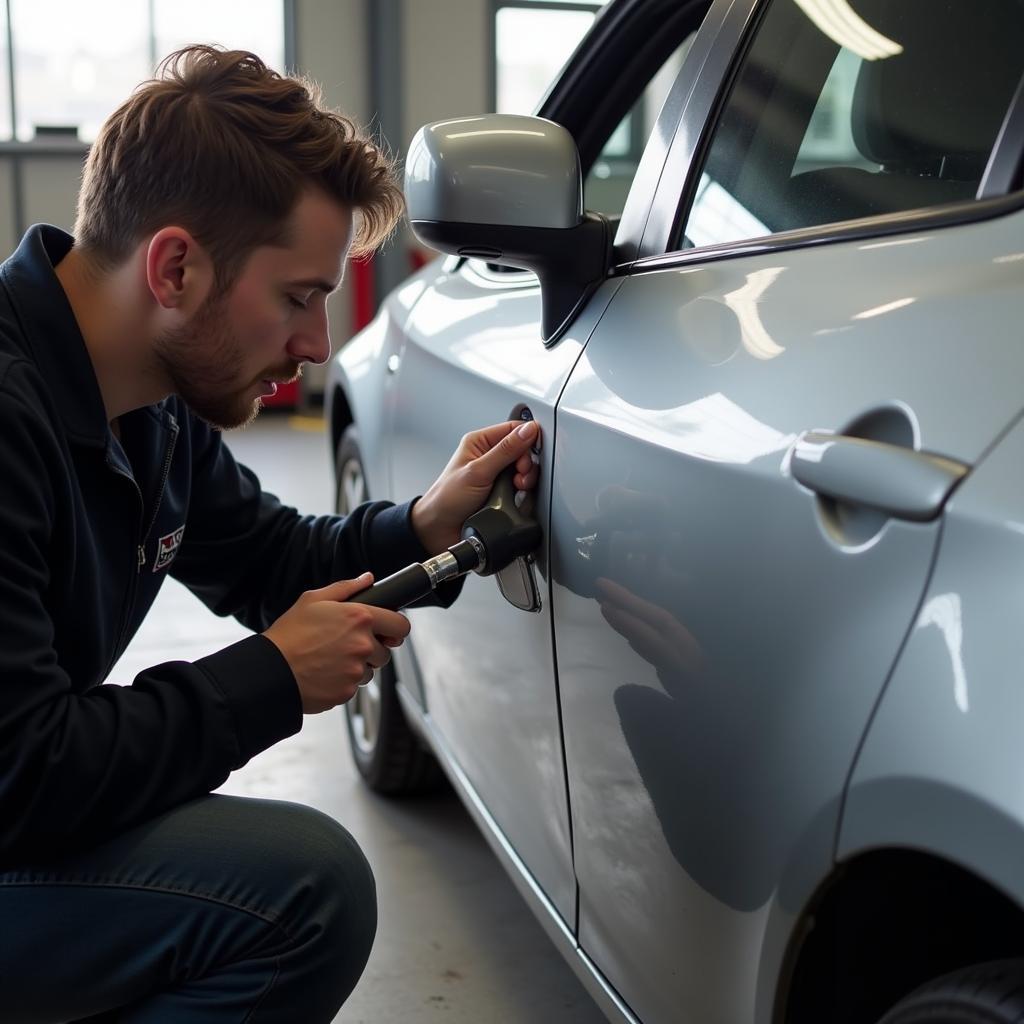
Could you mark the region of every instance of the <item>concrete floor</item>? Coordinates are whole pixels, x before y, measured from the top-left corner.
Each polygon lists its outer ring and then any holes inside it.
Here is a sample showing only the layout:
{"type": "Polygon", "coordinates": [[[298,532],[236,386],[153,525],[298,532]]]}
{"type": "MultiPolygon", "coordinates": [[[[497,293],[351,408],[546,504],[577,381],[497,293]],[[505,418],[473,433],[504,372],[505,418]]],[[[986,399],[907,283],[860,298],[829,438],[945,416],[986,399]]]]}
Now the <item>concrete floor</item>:
{"type": "MultiPolygon", "coordinates": [[[[344,824],[361,844],[376,872],[380,912],[378,935],[366,972],[334,1024],[441,1024],[600,1024],[605,1020],[526,907],[457,798],[451,793],[412,803],[381,800],[364,787],[351,763],[341,710],[307,717],[301,733],[261,754],[229,779],[222,792],[297,801],[319,808],[344,824]]],[[[265,412],[252,427],[226,436],[235,455],[258,474],[265,488],[307,513],[330,512],[333,506],[333,483],[322,424],[317,420],[265,412]]],[[[112,681],[129,681],[139,669],[167,660],[197,658],[243,637],[247,631],[237,623],[216,618],[173,579],[165,585],[149,617],[112,674],[112,681]]]]}

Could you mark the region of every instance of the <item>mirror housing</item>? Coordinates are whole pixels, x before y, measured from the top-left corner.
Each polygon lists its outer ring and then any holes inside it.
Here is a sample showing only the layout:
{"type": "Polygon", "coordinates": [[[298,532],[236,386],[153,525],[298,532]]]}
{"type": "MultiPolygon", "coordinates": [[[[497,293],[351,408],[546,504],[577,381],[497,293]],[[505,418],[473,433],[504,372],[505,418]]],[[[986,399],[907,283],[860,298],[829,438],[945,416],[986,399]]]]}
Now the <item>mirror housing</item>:
{"type": "Polygon", "coordinates": [[[564,332],[589,296],[605,278],[611,263],[611,229],[605,217],[583,213],[581,165],[574,141],[565,128],[545,119],[515,115],[494,114],[432,123],[420,129],[412,141],[406,162],[405,189],[412,230],[424,243],[443,252],[533,271],[540,281],[542,297],[542,337],[550,345],[564,332]]]}

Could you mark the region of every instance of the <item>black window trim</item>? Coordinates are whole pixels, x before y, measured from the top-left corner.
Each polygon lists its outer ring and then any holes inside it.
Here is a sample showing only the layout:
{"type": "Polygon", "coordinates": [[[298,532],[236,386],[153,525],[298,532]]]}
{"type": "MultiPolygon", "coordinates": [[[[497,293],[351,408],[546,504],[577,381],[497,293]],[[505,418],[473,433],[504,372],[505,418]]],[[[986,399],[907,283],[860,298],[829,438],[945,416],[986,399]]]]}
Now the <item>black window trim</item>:
{"type": "MultiPolygon", "coordinates": [[[[488,110],[497,110],[497,82],[498,76],[497,41],[497,16],[502,9],[513,8],[538,12],[547,11],[582,11],[594,13],[595,19],[607,16],[606,12],[613,7],[614,0],[602,4],[594,0],[490,0],[490,12],[488,26],[488,51],[490,65],[488,79],[488,110]]],[[[630,113],[636,115],[631,118],[627,151],[621,154],[605,158],[605,162],[613,164],[617,161],[628,162],[638,162],[647,141],[643,131],[644,98],[641,94],[630,113]]],[[[531,112],[536,116],[549,116],[540,112],[547,108],[555,87],[567,76],[569,66],[583,49],[582,40],[563,66],[548,85],[535,110],[531,112]]],[[[594,154],[592,164],[602,159],[601,152],[594,154]]],[[[618,7],[622,8],[623,0],[618,0],[618,7]]]]}
{"type": "Polygon", "coordinates": [[[678,44],[678,33],[665,31],[666,22],[688,21],[696,8],[712,5],[713,0],[613,0],[600,9],[594,24],[555,79],[538,108],[535,115],[562,123],[573,135],[580,154],[582,171],[586,174],[598,158],[610,133],[630,109],[650,78],[650,64],[662,64],[678,44]],[[611,80],[597,77],[593,67],[609,63],[618,70],[611,80]],[[652,33],[649,29],[654,23],[662,26],[661,33],[652,33]],[[594,117],[595,108],[601,115],[594,117]]]}
{"type": "Polygon", "coordinates": [[[1021,79],[1002,125],[978,190],[977,198],[981,199],[1005,195],[1017,188],[1024,187],[1024,183],[1021,179],[1024,166],[1024,74],[1021,79]]]}
{"type": "MultiPolygon", "coordinates": [[[[751,24],[759,20],[758,9],[763,0],[713,0],[710,11],[700,28],[695,45],[679,74],[690,73],[695,65],[698,69],[695,79],[686,86],[686,98],[662,158],[653,196],[645,203],[646,215],[636,243],[637,257],[641,260],[662,255],[674,236],[678,206],[690,187],[690,168],[702,166],[709,126],[717,123],[723,99],[729,92],[738,64],[750,38],[751,24]],[[707,39],[707,52],[699,52],[703,38],[707,39]]],[[[624,222],[632,197],[632,190],[622,217],[624,222]]],[[[634,261],[620,260],[620,267],[634,261]]],[[[621,249],[616,238],[616,250],[621,249]]]]}
{"type": "MultiPolygon", "coordinates": [[[[755,255],[846,241],[864,240],[983,221],[1013,213],[1024,206],[1024,79],[1023,75],[1006,114],[975,199],[803,228],[750,239],[686,249],[671,249],[616,266],[613,275],[651,271],[744,255],[755,255]]],[[[677,186],[676,206],[668,239],[673,240],[679,237],[684,219],[688,214],[718,119],[771,0],[749,0],[748,14],[741,39],[732,39],[734,56],[726,73],[719,78],[717,98],[705,122],[681,186],[677,186]]],[[[717,45],[726,45],[726,39],[719,39],[717,45]]],[[[652,212],[660,197],[654,197],[652,212]]]]}
{"type": "Polygon", "coordinates": [[[669,252],[645,258],[615,268],[615,276],[644,272],[715,261],[731,257],[757,255],[841,242],[880,239],[896,235],[930,230],[994,219],[1024,209],[1024,191],[1017,190],[1011,194],[966,201],[783,232],[757,238],[669,252]]]}

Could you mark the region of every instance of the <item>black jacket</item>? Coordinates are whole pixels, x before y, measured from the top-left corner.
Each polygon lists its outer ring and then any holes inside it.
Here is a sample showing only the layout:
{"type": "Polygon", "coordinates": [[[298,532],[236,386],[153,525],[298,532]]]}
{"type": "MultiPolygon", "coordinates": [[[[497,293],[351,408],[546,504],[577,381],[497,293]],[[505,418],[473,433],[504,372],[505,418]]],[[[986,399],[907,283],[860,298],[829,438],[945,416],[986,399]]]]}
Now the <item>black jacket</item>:
{"type": "Polygon", "coordinates": [[[233,615],[255,632],[264,629],[306,590],[371,569],[380,577],[427,556],[410,527],[410,505],[366,504],[345,519],[304,517],[261,491],[257,478],[234,460],[219,433],[201,422],[175,397],[120,417],[121,443],[108,428],[98,384],[74,316],[53,268],[71,248],[72,238],[54,227],[35,226],[0,269],[0,863],[35,858],[98,840],[222,784],[230,771],[301,726],[300,699],[293,675],[277,647],[258,633],[194,663],[170,662],[140,673],[130,685],[101,685],[139,626],[169,572],[219,615],[233,615]]]}

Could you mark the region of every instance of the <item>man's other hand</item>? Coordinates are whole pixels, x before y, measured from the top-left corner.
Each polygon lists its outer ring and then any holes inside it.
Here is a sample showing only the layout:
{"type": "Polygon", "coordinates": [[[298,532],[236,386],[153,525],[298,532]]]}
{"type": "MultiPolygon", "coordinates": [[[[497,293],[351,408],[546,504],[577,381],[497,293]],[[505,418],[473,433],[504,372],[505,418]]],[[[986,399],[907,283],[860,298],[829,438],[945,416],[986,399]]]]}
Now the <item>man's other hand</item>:
{"type": "Polygon", "coordinates": [[[514,484],[518,490],[530,490],[536,487],[539,471],[530,456],[530,449],[538,443],[539,427],[534,421],[508,421],[467,433],[439,477],[412,508],[412,524],[421,542],[431,555],[436,555],[459,541],[464,521],[483,506],[499,473],[510,465],[515,464],[514,484]]]}
{"type": "Polygon", "coordinates": [[[293,672],[301,695],[303,714],[318,713],[344,703],[353,697],[359,685],[369,682],[374,671],[390,661],[390,648],[401,644],[411,628],[408,619],[398,612],[366,605],[345,603],[347,598],[369,586],[374,580],[369,572],[353,580],[341,580],[321,589],[305,592],[294,605],[262,634],[278,647],[293,672]]]}

